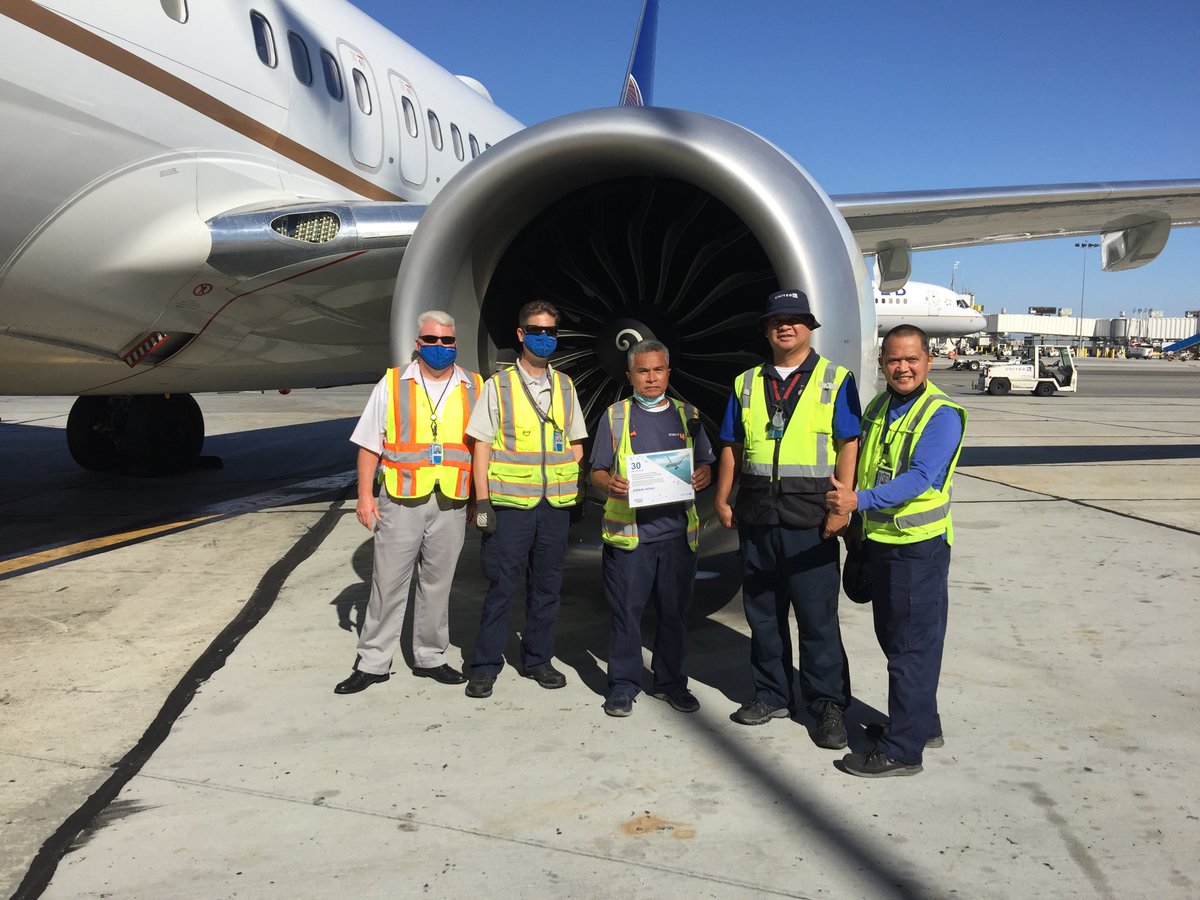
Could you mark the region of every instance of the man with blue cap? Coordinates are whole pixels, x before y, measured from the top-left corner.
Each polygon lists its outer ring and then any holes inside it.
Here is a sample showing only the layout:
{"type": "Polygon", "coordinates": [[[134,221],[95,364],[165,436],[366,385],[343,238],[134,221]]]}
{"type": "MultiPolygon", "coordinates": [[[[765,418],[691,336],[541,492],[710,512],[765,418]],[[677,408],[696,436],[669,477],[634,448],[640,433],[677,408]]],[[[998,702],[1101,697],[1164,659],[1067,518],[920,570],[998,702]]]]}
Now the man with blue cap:
{"type": "Polygon", "coordinates": [[[818,747],[837,750],[847,746],[844,712],[851,700],[849,672],[838,621],[839,547],[836,537],[847,528],[848,516],[831,514],[825,503],[831,476],[845,482],[855,475],[861,409],[852,374],[811,349],[811,335],[819,326],[805,293],[797,289],[771,293],[760,321],[772,353],[771,361],[750,369],[736,379],[720,434],[722,448],[714,503],[723,527],[738,529],[743,570],[743,603],[751,635],[751,663],[756,696],[730,716],[736,724],[759,725],[797,713],[788,609],[794,614],[799,638],[799,679],[802,702],[815,721],[812,737],[818,747]],[[735,480],[739,482],[735,507],[728,503],[735,480]]]}

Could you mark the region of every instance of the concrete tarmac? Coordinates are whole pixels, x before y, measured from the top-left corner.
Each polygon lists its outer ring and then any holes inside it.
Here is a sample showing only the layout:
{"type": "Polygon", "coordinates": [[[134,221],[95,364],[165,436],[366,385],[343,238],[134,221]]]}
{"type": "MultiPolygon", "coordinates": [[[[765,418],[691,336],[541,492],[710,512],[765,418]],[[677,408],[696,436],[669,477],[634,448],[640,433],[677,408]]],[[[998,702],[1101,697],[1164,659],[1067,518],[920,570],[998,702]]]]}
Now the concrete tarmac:
{"type": "MultiPolygon", "coordinates": [[[[734,536],[711,523],[705,528],[687,663],[702,710],[689,716],[643,694],[626,720],[602,714],[608,615],[600,589],[596,515],[572,535],[556,654],[569,685],[548,692],[506,667],[489,701],[413,676],[398,657],[390,681],[345,698],[331,692],[350,669],[370,571],[370,538],[354,518],[349,428],[367,389],[200,398],[226,468],[156,478],[76,472],[59,441],[69,401],[0,397],[0,539],[0,761],[0,892],[22,897],[650,896],[667,897],[1198,896],[1200,808],[1196,646],[1200,624],[1200,364],[1082,360],[1082,393],[1048,398],[972,394],[968,374],[936,369],[933,379],[970,410],[968,440],[956,482],[950,628],[939,697],[947,746],[925,753],[924,772],[912,778],[857,780],[836,767],[842,753],[815,748],[801,720],[738,727],[727,716],[752,694],[734,536]]],[[[851,750],[869,748],[860,726],[885,719],[887,674],[866,607],[843,600],[840,616],[854,683],[851,750]]],[[[473,531],[460,561],[451,616],[452,662],[473,644],[483,586],[473,531]]]]}

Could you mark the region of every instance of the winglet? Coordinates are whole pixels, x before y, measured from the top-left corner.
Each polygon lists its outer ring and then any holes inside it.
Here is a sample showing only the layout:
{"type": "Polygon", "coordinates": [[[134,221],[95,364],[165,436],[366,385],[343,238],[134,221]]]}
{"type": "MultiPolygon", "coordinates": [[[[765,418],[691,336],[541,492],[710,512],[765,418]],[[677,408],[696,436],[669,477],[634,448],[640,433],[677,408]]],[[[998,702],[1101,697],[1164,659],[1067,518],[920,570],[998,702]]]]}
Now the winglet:
{"type": "Polygon", "coordinates": [[[635,35],[622,93],[617,106],[652,106],[658,12],[658,0],[645,0],[635,35]]]}

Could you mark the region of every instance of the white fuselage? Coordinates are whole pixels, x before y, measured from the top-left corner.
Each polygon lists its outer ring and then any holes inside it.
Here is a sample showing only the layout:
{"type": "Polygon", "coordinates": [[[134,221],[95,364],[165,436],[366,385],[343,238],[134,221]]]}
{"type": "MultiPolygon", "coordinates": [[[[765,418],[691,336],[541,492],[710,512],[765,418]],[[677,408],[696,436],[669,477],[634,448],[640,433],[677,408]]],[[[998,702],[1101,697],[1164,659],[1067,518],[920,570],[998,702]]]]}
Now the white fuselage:
{"type": "Polygon", "coordinates": [[[960,337],[982,331],[986,326],[986,318],[970,305],[965,297],[948,288],[926,283],[910,281],[904,287],[892,292],[883,293],[874,289],[874,298],[879,333],[881,337],[891,328],[901,324],[910,324],[921,328],[931,337],[960,337]]]}
{"type": "Polygon", "coordinates": [[[326,260],[309,271],[217,271],[208,264],[212,241],[208,220],[234,209],[285,207],[302,201],[375,200],[424,205],[475,156],[521,127],[519,122],[348,3],[337,0],[187,3],[187,21],[178,23],[159,3],[96,3],[91,0],[12,1],[0,14],[0,154],[5,170],[0,221],[0,393],[133,393],[321,385],[372,379],[387,365],[387,321],[397,256],[389,257],[390,272],[371,268],[370,252],[326,260]],[[129,366],[120,356],[156,330],[194,335],[167,366],[129,366]]]}

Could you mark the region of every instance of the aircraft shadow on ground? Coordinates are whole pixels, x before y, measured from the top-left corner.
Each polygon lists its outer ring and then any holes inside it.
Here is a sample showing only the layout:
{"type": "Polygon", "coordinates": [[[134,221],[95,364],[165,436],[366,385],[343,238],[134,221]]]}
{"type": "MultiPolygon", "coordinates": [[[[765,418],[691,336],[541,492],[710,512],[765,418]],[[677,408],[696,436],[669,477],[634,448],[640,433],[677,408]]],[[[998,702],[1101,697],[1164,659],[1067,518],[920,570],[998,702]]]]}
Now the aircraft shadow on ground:
{"type": "Polygon", "coordinates": [[[1181,459],[1194,459],[1200,456],[1200,444],[1107,444],[1103,445],[1029,446],[975,446],[963,448],[959,467],[1000,466],[1017,466],[1047,464],[1130,462],[1181,459]]]}

